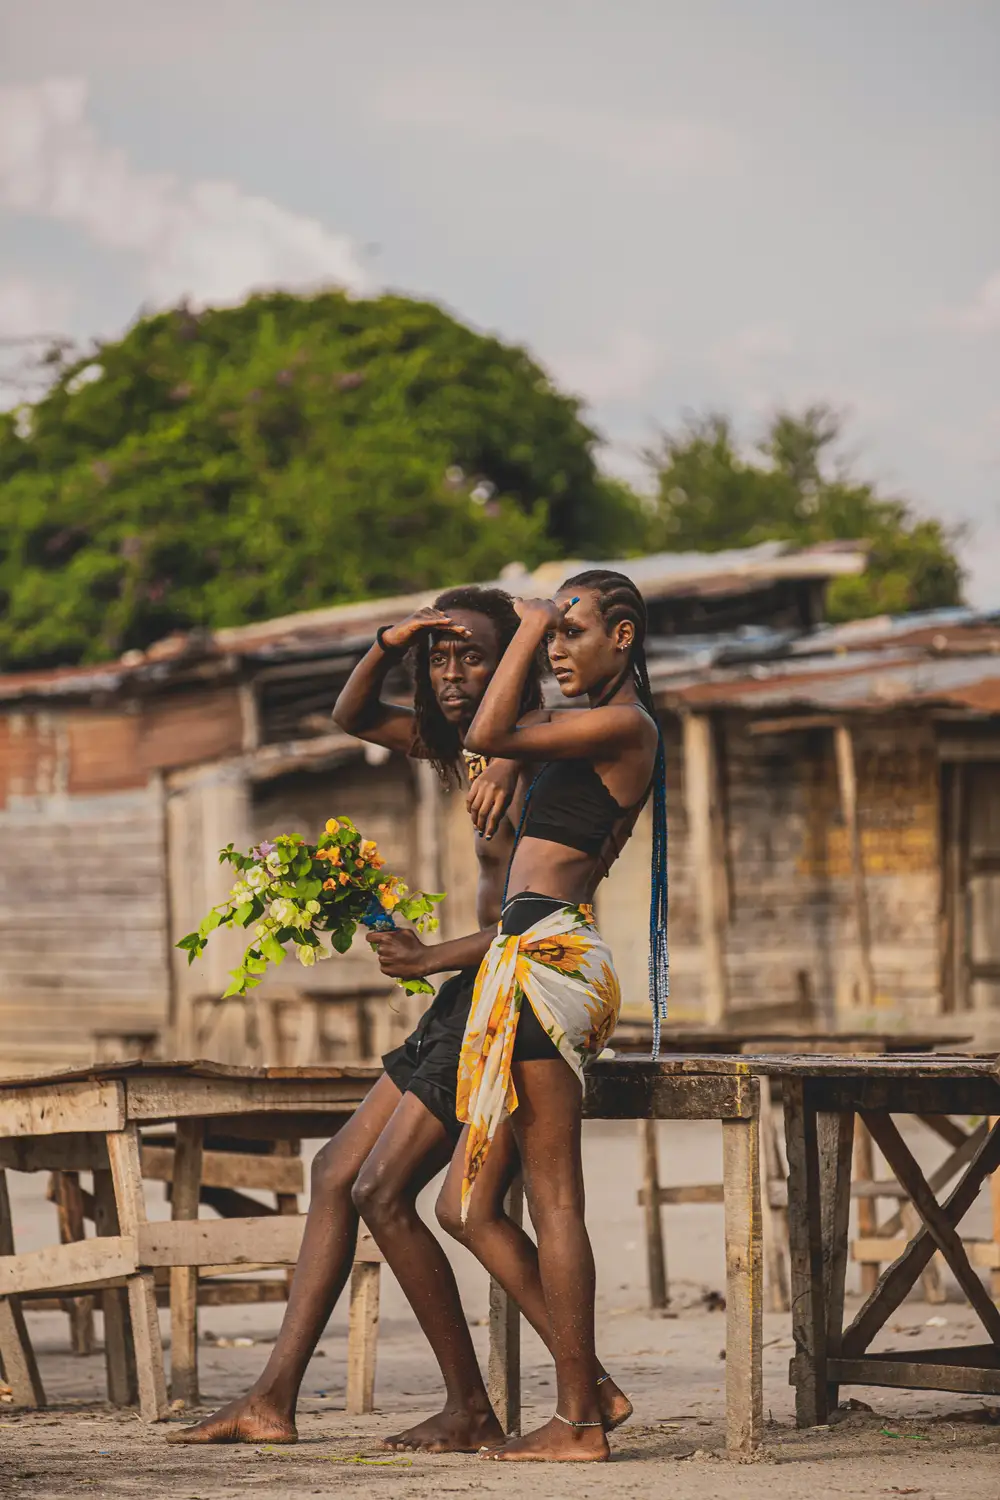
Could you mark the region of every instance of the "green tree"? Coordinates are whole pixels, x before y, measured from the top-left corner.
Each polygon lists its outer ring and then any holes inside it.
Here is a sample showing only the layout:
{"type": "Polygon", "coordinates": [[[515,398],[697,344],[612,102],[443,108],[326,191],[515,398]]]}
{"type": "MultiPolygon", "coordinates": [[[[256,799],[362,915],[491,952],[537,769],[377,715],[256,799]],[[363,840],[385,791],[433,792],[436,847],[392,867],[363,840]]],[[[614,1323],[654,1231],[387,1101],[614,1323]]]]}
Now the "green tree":
{"type": "Polygon", "coordinates": [[[830,619],[842,620],[946,606],[961,603],[963,574],[954,550],[959,535],[936,520],[918,518],[905,501],[880,495],[874,484],[856,479],[833,455],[842,432],[840,418],[826,406],[812,406],[800,414],[779,411],[770,423],[755,457],[741,455],[730,419],[718,413],[691,420],[679,433],[664,435],[658,448],[647,455],[656,477],[657,511],[652,525],[654,545],[680,551],[747,547],[772,539],[806,544],[841,539],[866,540],[870,545],[867,573],[834,581],[827,596],[830,619]]]}
{"type": "Polygon", "coordinates": [[[366,301],[327,291],[311,298],[269,293],[239,307],[196,314],[184,308],[140,320],[124,337],[67,366],[43,400],[0,417],[0,662],[10,668],[97,660],[148,643],[174,629],[225,626],[342,601],[490,577],[515,558],[530,566],[562,553],[600,555],[642,547],[644,521],[634,495],[597,472],[594,434],[582,421],[578,403],[558,391],[523,350],[473,332],[434,306],[392,296],[366,301]]]}

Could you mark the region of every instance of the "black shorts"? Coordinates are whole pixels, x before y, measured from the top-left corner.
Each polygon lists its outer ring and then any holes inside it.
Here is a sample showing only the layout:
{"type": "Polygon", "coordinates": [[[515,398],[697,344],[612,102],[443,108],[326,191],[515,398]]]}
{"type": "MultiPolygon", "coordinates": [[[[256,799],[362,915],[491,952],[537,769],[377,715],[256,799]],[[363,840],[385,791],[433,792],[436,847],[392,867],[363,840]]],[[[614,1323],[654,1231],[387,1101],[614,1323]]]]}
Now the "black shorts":
{"type": "Polygon", "coordinates": [[[415,1029],[402,1045],[383,1056],[382,1062],[386,1073],[402,1093],[412,1092],[444,1126],[451,1139],[457,1141],[463,1127],[456,1114],[457,1077],[461,1047],[469,1014],[478,968],[467,968],[445,981],[415,1029]]]}
{"type": "MultiPolygon", "coordinates": [[[[559,1050],[543,1027],[530,1003],[525,999],[519,1015],[512,1056],[513,1061],[550,1060],[561,1057],[559,1050]]],[[[522,935],[537,922],[565,905],[563,900],[529,892],[525,892],[511,900],[504,909],[501,921],[501,932],[510,935],[522,935]]]]}

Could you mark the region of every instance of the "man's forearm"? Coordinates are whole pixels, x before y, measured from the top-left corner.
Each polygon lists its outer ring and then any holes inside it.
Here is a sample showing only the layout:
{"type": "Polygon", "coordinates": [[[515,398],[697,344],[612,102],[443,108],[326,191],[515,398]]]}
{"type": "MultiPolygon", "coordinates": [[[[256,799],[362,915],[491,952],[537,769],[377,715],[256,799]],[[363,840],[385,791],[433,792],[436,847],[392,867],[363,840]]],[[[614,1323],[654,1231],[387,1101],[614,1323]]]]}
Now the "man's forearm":
{"type": "Polygon", "coordinates": [[[381,687],[395,660],[376,643],[356,666],[338,697],[333,713],[334,723],[346,732],[360,736],[383,716],[386,706],[380,700],[381,687]]]}

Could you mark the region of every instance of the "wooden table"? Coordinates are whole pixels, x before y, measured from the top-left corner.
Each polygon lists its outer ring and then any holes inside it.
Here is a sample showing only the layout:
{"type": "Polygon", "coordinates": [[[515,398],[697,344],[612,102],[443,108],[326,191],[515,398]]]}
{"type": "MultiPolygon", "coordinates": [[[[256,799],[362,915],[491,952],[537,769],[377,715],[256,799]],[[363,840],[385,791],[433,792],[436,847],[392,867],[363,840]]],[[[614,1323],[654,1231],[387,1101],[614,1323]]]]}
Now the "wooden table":
{"type": "MultiPolygon", "coordinates": [[[[929,1053],[938,1048],[954,1049],[968,1042],[968,1036],[912,1032],[907,1036],[885,1031],[832,1031],[804,1025],[768,1028],[730,1025],[713,1028],[665,1027],[661,1043],[663,1053],[827,1054],[878,1055],[929,1053]]],[[[661,1184],[655,1120],[647,1119],[640,1123],[640,1187],[637,1204],[643,1209],[650,1304],[654,1309],[669,1306],[668,1262],[661,1210],[667,1207],[723,1202],[722,1183],[670,1185],[661,1184]]],[[[790,1306],[785,1168],[779,1137],[779,1121],[770,1086],[763,1087],[760,1104],[763,1232],[767,1291],[772,1311],[787,1312],[790,1306]]],[[[862,1125],[855,1133],[854,1154],[855,1195],[858,1199],[858,1247],[863,1251],[862,1282],[866,1293],[874,1287],[879,1271],[876,1255],[881,1237],[877,1220],[877,1196],[866,1186],[874,1180],[874,1155],[871,1139],[862,1125]]],[[[611,1040],[617,1053],[648,1053],[652,1030],[649,1022],[626,1021],[620,1024],[611,1040]]],[[[896,1199],[896,1213],[887,1221],[893,1234],[897,1219],[909,1213],[899,1205],[900,1190],[888,1183],[888,1196],[896,1199]]],[[[939,1119],[930,1128],[956,1136],[961,1128],[939,1119]]],[[[925,1273],[929,1288],[937,1273],[932,1265],[925,1273]]]]}
{"type": "Polygon", "coordinates": [[[790,1373],[800,1427],[824,1423],[837,1404],[839,1386],[855,1384],[1000,1394],[1000,1314],[972,1264],[997,1266],[1000,1250],[994,1240],[979,1246],[958,1237],[957,1226],[1000,1161],[1000,1066],[996,1058],[901,1056],[886,1057],[775,1057],[751,1059],[756,1074],[781,1080],[785,1108],[794,1353],[790,1373]],[[846,1266],[848,1261],[852,1145],[856,1115],[868,1130],[919,1215],[920,1227],[913,1237],[885,1248],[896,1255],[848,1327],[843,1326],[846,1266]],[[983,1345],[870,1353],[870,1344],[915,1284],[936,1250],[944,1257],[992,1340],[983,1345]],[[892,1114],[918,1116],[983,1116],[984,1125],[954,1152],[946,1179],[938,1172],[929,1183],[894,1124],[892,1114]],[[931,1185],[943,1186],[961,1170],[962,1175],[942,1204],[931,1185]]]}
{"type": "MultiPolygon", "coordinates": [[[[170,1269],[173,1383],[190,1394],[197,1386],[197,1283],[199,1266],[238,1271],[296,1264],[305,1215],[212,1219],[198,1219],[204,1138],[207,1125],[229,1137],[270,1141],[330,1138],[353,1112],[382,1072],[378,1066],[248,1069],[213,1064],[140,1061],[0,1083],[0,1353],[17,1401],[39,1406],[45,1401],[19,1299],[24,1293],[102,1294],[110,1400],[129,1405],[136,1387],[142,1417],[156,1421],[167,1414],[167,1395],[155,1292],[155,1270],[170,1269]],[[15,1254],[4,1170],[94,1172],[96,1237],[15,1254]],[[143,1188],[140,1130],[158,1123],[176,1128],[171,1222],[147,1222],[143,1188]]],[[[357,1291],[360,1381],[370,1386],[374,1365],[371,1308],[372,1282],[377,1297],[379,1253],[362,1237],[351,1291],[357,1291]]]]}

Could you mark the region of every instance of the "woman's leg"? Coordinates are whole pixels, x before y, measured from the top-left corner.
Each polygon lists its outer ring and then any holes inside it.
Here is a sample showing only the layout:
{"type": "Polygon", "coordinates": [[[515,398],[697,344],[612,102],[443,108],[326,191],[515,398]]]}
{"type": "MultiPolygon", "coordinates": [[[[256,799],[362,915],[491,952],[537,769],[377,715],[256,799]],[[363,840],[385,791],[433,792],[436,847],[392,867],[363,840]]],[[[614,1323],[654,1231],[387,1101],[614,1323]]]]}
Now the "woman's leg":
{"type": "Polygon", "coordinates": [[[169,1435],[168,1441],[183,1443],[234,1442],[295,1442],[295,1409],[302,1377],[352,1268],[359,1219],[350,1193],[363,1164],[400,1103],[401,1095],[395,1084],[384,1074],[339,1133],[318,1152],[312,1167],[310,1202],[302,1244],[281,1326],[266,1366],[247,1394],[191,1427],[169,1435]]]}
{"type": "MultiPolygon", "coordinates": [[[[461,1191],[468,1126],[462,1134],[436,1205],[438,1221],[447,1232],[469,1249],[510,1296],[548,1349],[552,1350],[550,1322],[539,1272],[538,1249],[531,1237],[504,1212],[504,1199],[521,1166],[510,1118],[498,1128],[486,1161],[478,1177],[465,1224],[461,1219],[461,1191]]],[[[631,1416],[632,1404],[598,1363],[600,1411],[607,1430],[613,1429],[631,1416]]]]}
{"type": "Polygon", "coordinates": [[[353,1200],[402,1288],[430,1344],[445,1381],[446,1393],[444,1410],[426,1422],[386,1440],[388,1446],[433,1452],[475,1451],[504,1437],[490,1405],[452,1269],[441,1245],[416,1212],[416,1199],[423,1186],[446,1165],[452,1154],[452,1141],[438,1121],[438,1143],[416,1175],[405,1161],[421,1118],[434,1118],[420,1100],[407,1093],[365,1164],[353,1190],[353,1200]]]}
{"type": "Polygon", "coordinates": [[[584,1189],[581,1147],[582,1093],[579,1080],[562,1058],[514,1063],[512,1072],[520,1105],[510,1118],[523,1165],[528,1206],[538,1239],[539,1270],[550,1326],[557,1387],[557,1416],[535,1432],[512,1441],[492,1456],[504,1460],[527,1459],[573,1461],[606,1459],[610,1452],[602,1424],[597,1385],[598,1365],[594,1342],[595,1265],[584,1217],[584,1189]]]}

